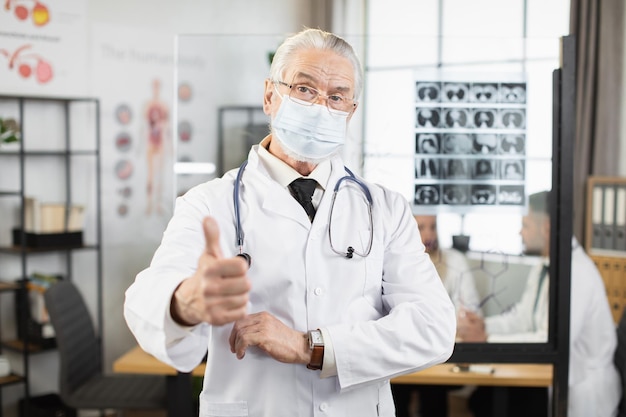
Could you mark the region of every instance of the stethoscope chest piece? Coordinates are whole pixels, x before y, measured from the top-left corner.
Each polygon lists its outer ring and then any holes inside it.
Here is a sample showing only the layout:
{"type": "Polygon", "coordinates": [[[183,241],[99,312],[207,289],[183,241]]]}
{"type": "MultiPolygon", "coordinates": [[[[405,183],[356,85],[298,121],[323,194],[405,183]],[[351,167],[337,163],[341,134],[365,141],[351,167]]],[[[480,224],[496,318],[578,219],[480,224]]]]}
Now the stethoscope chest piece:
{"type": "Polygon", "coordinates": [[[251,256],[247,253],[243,252],[238,254],[235,256],[241,257],[246,260],[249,269],[251,265],[251,256]]]}

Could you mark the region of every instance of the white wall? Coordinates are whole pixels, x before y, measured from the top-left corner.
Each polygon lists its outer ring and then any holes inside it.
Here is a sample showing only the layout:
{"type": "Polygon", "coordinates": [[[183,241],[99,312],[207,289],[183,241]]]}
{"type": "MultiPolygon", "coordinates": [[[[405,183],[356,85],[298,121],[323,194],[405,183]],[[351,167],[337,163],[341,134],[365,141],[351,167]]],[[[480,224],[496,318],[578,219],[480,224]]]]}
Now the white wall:
{"type": "MultiPolygon", "coordinates": [[[[168,35],[172,37],[172,43],[163,47],[173,46],[173,39],[178,34],[279,34],[297,31],[304,25],[310,25],[311,7],[307,0],[274,0],[219,0],[213,1],[181,0],[174,2],[167,0],[139,0],[135,1],[117,0],[91,0],[89,4],[88,19],[91,26],[103,24],[157,32],[159,36],[168,35]]],[[[134,343],[121,318],[121,310],[123,302],[123,292],[139,270],[146,267],[159,240],[135,242],[124,245],[104,246],[105,272],[104,281],[105,335],[105,357],[108,368],[115,358],[134,343]]],[[[226,80],[228,74],[223,74],[226,80]]]]}
{"type": "MultiPolygon", "coordinates": [[[[155,39],[168,41],[155,45],[162,49],[164,55],[174,56],[173,44],[176,34],[283,34],[299,31],[304,25],[313,27],[317,23],[312,21],[312,2],[307,0],[149,0],[88,0],[86,31],[84,35],[91,47],[96,27],[119,27],[121,31],[136,31],[155,34],[155,39]]],[[[113,360],[135,343],[122,318],[123,293],[139,271],[147,266],[158,243],[166,220],[162,219],[156,224],[154,232],[145,236],[115,236],[114,243],[105,221],[103,247],[104,269],[103,285],[104,317],[104,352],[106,369],[110,369],[113,360]]],[[[55,351],[31,357],[32,395],[57,390],[58,356],[55,351]]],[[[17,416],[16,402],[23,394],[23,388],[18,385],[3,389],[3,410],[6,417],[17,416]]],[[[108,193],[103,196],[103,212],[115,212],[114,195],[108,193]]],[[[90,84],[86,95],[102,90],[102,86],[93,84],[98,80],[92,75],[97,68],[91,67],[90,84]]],[[[103,186],[110,179],[106,149],[103,149],[103,186]]],[[[103,137],[103,148],[107,146],[108,137],[103,137]]],[[[101,121],[104,125],[109,114],[104,114],[101,121]]],[[[76,51],[67,50],[67,56],[72,56],[76,51]]],[[[228,79],[227,74],[218,74],[216,76],[228,79]]],[[[87,51],[87,60],[92,58],[87,51]]]]}

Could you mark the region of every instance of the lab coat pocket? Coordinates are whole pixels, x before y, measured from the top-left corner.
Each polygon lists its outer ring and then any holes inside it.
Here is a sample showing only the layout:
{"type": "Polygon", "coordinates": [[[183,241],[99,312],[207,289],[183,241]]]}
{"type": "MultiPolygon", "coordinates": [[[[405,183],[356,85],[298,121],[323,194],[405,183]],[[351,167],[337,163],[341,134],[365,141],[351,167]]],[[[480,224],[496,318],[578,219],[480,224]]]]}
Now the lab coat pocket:
{"type": "Polygon", "coordinates": [[[227,403],[218,403],[208,402],[200,396],[200,417],[248,417],[248,406],[246,401],[239,401],[227,403]]]}
{"type": "MultiPolygon", "coordinates": [[[[383,258],[380,246],[372,242],[372,248],[364,263],[365,267],[365,279],[363,291],[363,296],[376,310],[381,311],[382,305],[382,286],[383,258]]],[[[365,248],[369,243],[370,239],[372,238],[369,230],[361,230],[360,235],[361,241],[365,248]]]]}

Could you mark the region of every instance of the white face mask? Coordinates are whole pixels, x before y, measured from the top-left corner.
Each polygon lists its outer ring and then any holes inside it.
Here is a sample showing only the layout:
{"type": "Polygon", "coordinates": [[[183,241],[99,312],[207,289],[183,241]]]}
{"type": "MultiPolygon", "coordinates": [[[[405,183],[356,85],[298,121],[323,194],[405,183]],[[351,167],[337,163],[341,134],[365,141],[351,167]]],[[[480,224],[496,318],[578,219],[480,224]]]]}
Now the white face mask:
{"type": "Polygon", "coordinates": [[[345,142],[347,131],[347,119],[350,113],[334,110],[330,111],[326,106],[317,104],[309,105],[302,105],[295,102],[287,96],[282,96],[282,102],[278,111],[272,122],[272,130],[284,149],[285,153],[297,160],[316,163],[326,159],[337,152],[345,142]]]}

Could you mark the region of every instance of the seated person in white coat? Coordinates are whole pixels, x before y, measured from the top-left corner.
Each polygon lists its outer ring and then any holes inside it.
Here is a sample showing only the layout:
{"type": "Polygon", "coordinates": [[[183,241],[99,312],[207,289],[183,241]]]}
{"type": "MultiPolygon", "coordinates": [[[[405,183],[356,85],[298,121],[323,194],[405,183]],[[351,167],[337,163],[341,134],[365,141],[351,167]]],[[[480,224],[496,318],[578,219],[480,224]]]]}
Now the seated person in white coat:
{"type": "Polygon", "coordinates": [[[414,217],[417,223],[426,251],[430,256],[447,291],[457,309],[464,308],[480,312],[480,297],[478,293],[473,275],[466,258],[464,254],[457,250],[452,248],[441,248],[439,244],[437,225],[437,216],[433,215],[415,215],[414,217]]]}
{"type": "MultiPolygon", "coordinates": [[[[612,417],[617,415],[617,409],[621,396],[621,381],[613,362],[614,352],[617,344],[615,325],[610,311],[602,278],[593,262],[574,237],[572,241],[571,270],[570,331],[568,417],[612,417]]],[[[550,192],[542,192],[529,196],[529,212],[523,219],[521,233],[526,252],[543,256],[543,262],[531,271],[523,296],[511,311],[501,315],[482,318],[470,312],[458,317],[458,336],[465,342],[537,342],[548,341],[548,286],[549,277],[545,268],[549,259],[550,217],[550,192]]],[[[536,389],[536,400],[532,400],[518,388],[509,390],[510,416],[547,415],[547,389],[536,389]],[[539,409],[530,412],[524,408],[534,403],[542,403],[539,409]]],[[[469,405],[476,417],[488,416],[490,392],[486,387],[480,387],[474,393],[469,405]]]]}
{"type": "MultiPolygon", "coordinates": [[[[437,215],[414,215],[423,242],[430,257],[433,262],[444,285],[457,310],[464,308],[480,311],[480,299],[472,272],[464,254],[453,248],[441,248],[439,244],[437,225],[437,215]]],[[[448,417],[448,391],[458,388],[458,386],[432,385],[418,385],[394,384],[392,389],[396,406],[397,417],[408,417],[412,415],[412,410],[416,407],[418,415],[426,417],[448,417]],[[414,402],[413,393],[417,394],[417,407],[413,406],[414,402]]]]}
{"type": "Polygon", "coordinates": [[[270,134],[250,150],[246,166],[226,173],[223,177],[198,185],[177,200],[175,211],[149,267],[140,273],[127,291],[124,308],[125,319],[142,348],[181,371],[191,371],[209,351],[199,404],[201,416],[309,417],[322,413],[326,416],[392,417],[396,415],[389,381],[395,376],[415,372],[447,360],[453,351],[456,326],[455,309],[421,241],[408,201],[402,195],[351,174],[339,154],[346,139],[348,121],[356,110],[362,83],[361,66],[351,46],[336,35],[314,29],[307,29],[289,38],[276,51],[264,89],[263,108],[271,121],[270,134]]]}

